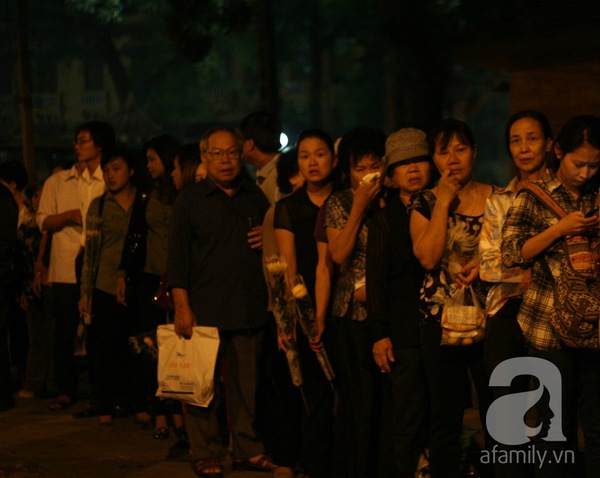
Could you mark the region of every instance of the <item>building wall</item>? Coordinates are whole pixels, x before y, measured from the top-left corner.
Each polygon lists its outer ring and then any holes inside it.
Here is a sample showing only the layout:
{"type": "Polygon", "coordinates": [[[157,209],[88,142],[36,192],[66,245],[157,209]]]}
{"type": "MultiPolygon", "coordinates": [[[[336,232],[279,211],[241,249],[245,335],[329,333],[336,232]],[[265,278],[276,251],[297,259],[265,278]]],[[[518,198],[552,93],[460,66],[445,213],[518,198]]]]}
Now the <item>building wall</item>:
{"type": "MultiPolygon", "coordinates": [[[[34,80],[33,91],[33,112],[36,143],[43,142],[59,143],[70,142],[75,128],[83,122],[95,119],[105,120],[115,114],[119,108],[117,97],[112,82],[105,66],[101,64],[95,66],[95,73],[86,74],[86,63],[79,60],[66,60],[47,66],[49,68],[55,68],[56,81],[54,86],[40,85],[40,80],[34,80]]],[[[16,75],[16,63],[13,69],[15,79],[12,88],[0,92],[0,121],[6,134],[5,141],[16,138],[20,129],[20,115],[18,93],[18,85],[16,75]]]]}
{"type": "Polygon", "coordinates": [[[589,61],[587,62],[568,65],[557,68],[550,67],[511,72],[510,94],[511,92],[511,113],[526,109],[535,109],[544,113],[548,118],[556,135],[568,119],[578,114],[600,114],[600,61],[589,61]]]}

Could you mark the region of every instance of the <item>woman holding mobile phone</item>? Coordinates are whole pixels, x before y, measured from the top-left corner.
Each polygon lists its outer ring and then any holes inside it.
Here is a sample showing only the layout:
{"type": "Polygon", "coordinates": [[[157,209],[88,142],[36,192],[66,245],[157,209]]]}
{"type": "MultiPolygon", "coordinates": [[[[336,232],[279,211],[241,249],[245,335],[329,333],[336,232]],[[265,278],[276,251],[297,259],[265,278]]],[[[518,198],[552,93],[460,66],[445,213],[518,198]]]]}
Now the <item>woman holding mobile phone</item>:
{"type": "MultiPolygon", "coordinates": [[[[582,426],[585,444],[585,476],[595,476],[600,468],[600,356],[597,350],[569,347],[562,341],[550,323],[554,305],[554,278],[560,274],[562,261],[566,259],[563,237],[585,234],[593,245],[598,243],[599,216],[586,217],[586,213],[598,206],[598,193],[596,180],[600,166],[600,117],[582,115],[573,118],[566,123],[557,138],[554,147],[555,170],[536,183],[568,214],[559,221],[554,212],[544,205],[532,191],[526,188],[521,190],[509,211],[503,231],[502,257],[504,267],[525,267],[531,269],[531,285],[526,291],[517,317],[527,346],[528,355],[552,363],[560,373],[561,410],[553,410],[548,400],[540,400],[536,405],[538,420],[552,428],[557,437],[556,427],[566,440],[547,442],[541,434],[532,439],[537,452],[576,456],[578,449],[578,422],[582,426]],[[561,420],[555,419],[558,411],[561,420]]],[[[576,471],[574,460],[556,460],[541,463],[537,471],[545,476],[565,476],[576,471]]],[[[598,287],[598,281],[589,281],[598,287]]]]}

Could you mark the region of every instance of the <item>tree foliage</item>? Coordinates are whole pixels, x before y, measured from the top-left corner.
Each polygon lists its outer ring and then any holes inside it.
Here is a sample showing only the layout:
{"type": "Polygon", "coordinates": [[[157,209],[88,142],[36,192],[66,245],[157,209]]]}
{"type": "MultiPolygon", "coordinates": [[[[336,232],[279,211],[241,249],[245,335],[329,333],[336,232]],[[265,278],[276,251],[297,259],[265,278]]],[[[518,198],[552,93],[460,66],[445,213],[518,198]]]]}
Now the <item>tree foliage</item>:
{"type": "Polygon", "coordinates": [[[167,34],[175,46],[184,56],[192,61],[197,62],[204,59],[213,46],[216,39],[221,36],[240,32],[246,28],[252,13],[250,5],[245,0],[168,0],[169,8],[165,18],[167,34]]]}
{"type": "MultiPolygon", "coordinates": [[[[282,119],[297,129],[307,126],[322,126],[336,134],[358,123],[368,123],[388,130],[409,124],[426,128],[448,110],[450,78],[453,74],[454,50],[457,39],[468,37],[474,26],[482,26],[538,5],[540,0],[310,0],[295,2],[282,0],[273,3],[273,40],[282,119]]],[[[122,102],[131,99],[165,122],[210,120],[214,115],[241,116],[260,105],[260,40],[258,14],[263,0],[31,0],[37,21],[32,31],[34,46],[45,53],[36,57],[49,61],[67,56],[92,59],[100,55],[106,60],[122,102]]]]}

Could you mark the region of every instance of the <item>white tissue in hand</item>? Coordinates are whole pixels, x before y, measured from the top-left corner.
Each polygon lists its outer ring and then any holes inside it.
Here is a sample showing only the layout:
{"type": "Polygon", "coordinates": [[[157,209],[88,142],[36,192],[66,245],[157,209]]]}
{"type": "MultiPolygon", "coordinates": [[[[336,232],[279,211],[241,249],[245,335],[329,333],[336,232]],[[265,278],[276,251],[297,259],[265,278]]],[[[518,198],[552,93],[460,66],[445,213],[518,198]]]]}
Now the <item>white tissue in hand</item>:
{"type": "Polygon", "coordinates": [[[364,183],[374,182],[380,179],[381,175],[379,172],[374,172],[376,173],[370,173],[364,176],[361,182],[364,183]]]}

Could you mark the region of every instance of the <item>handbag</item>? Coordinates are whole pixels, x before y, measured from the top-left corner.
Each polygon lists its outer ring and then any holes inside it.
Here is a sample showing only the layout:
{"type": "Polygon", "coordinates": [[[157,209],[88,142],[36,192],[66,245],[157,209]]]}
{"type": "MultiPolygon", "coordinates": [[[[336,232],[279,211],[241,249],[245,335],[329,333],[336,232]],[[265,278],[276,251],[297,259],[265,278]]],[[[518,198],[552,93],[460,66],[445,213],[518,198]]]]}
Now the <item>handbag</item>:
{"type": "Polygon", "coordinates": [[[156,329],[152,329],[141,334],[129,337],[128,341],[131,352],[135,355],[139,356],[152,363],[156,363],[158,359],[157,332],[156,329]]]}
{"type": "Polygon", "coordinates": [[[171,292],[168,287],[168,281],[166,275],[162,275],[160,278],[159,285],[154,295],[151,300],[151,303],[156,307],[162,310],[174,310],[174,300],[171,292]]]}
{"type": "Polygon", "coordinates": [[[482,307],[472,287],[472,286],[459,288],[450,298],[443,307],[441,322],[442,333],[441,345],[465,346],[471,345],[484,339],[485,335],[485,311],[482,307]]]}
{"type": "MultiPolygon", "coordinates": [[[[599,328],[600,308],[600,245],[597,235],[576,235],[563,238],[563,254],[559,261],[558,275],[553,274],[545,257],[540,264],[548,278],[553,278],[553,305],[550,317],[550,324],[566,345],[570,347],[596,350],[600,350],[599,328]]],[[[556,215],[559,220],[568,214],[549,194],[536,184],[530,183],[525,188],[531,192],[549,209],[556,215]]]]}
{"type": "Polygon", "coordinates": [[[165,399],[169,398],[176,399],[195,406],[208,407],[214,396],[214,381],[215,369],[220,342],[219,334],[217,327],[209,327],[197,326],[192,328],[192,335],[190,339],[186,339],[177,335],[172,324],[160,325],[157,329],[158,353],[158,388],[155,396],[165,399]]]}

